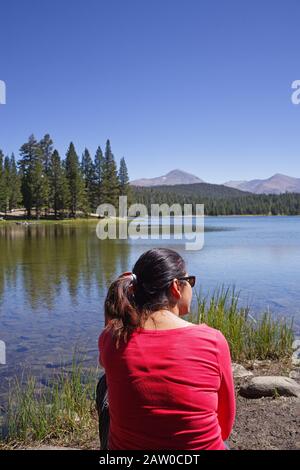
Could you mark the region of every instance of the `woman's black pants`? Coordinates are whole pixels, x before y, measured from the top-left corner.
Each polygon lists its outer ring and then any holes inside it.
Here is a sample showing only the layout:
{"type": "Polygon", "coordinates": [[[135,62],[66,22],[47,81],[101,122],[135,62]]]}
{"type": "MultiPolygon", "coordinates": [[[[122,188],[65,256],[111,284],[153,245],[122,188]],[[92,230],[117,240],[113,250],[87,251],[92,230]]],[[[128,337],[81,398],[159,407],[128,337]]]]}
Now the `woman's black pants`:
{"type": "Polygon", "coordinates": [[[99,421],[99,427],[100,449],[103,450],[108,450],[108,444],[109,422],[110,420],[109,415],[109,411],[107,390],[106,377],[104,372],[101,376],[97,385],[96,394],[96,403],[99,421]]]}

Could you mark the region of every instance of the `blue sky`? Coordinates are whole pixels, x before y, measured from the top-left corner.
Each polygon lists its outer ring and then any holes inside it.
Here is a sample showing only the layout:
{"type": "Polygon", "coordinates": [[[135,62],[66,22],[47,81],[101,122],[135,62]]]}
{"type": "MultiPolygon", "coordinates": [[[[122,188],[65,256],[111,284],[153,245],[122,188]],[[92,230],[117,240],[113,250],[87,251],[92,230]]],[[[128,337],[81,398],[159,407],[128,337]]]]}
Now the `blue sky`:
{"type": "Polygon", "coordinates": [[[49,131],[59,152],[64,156],[69,143],[72,139],[80,156],[86,145],[92,153],[109,138],[117,161],[125,156],[131,179],[161,175],[174,168],[179,168],[195,174],[208,182],[219,183],[232,179],[266,178],[277,172],[300,177],[300,107],[291,103],[291,82],[300,78],[299,39],[300,4],[298,0],[275,1],[207,0],[97,0],[73,1],[3,0],[1,4],[0,53],[0,79],[7,83],[7,105],[0,105],[0,147],[5,153],[16,152],[32,132],[39,138],[49,131]]]}

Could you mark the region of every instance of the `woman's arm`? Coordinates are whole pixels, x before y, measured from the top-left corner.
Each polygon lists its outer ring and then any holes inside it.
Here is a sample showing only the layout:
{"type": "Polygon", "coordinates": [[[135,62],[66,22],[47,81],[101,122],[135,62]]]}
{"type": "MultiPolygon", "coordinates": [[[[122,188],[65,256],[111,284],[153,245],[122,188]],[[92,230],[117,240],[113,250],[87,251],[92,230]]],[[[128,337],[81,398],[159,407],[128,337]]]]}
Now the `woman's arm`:
{"type": "Polygon", "coordinates": [[[220,427],[221,427],[222,439],[225,440],[230,436],[234,422],[236,409],[234,384],[232,371],[230,351],[227,341],[221,332],[219,332],[219,336],[217,344],[218,356],[219,366],[220,364],[221,382],[218,394],[218,419],[220,427]]]}

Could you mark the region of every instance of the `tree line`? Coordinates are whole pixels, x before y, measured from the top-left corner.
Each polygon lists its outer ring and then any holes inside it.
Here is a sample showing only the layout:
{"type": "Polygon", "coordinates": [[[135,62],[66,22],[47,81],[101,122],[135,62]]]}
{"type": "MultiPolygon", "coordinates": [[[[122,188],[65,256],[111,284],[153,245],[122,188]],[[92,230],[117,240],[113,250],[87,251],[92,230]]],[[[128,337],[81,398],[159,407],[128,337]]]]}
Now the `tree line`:
{"type": "Polygon", "coordinates": [[[15,155],[5,156],[0,149],[0,212],[5,214],[17,208],[24,207],[28,216],[39,218],[42,214],[47,217],[76,217],[79,213],[86,214],[94,212],[101,203],[111,203],[117,210],[119,203],[119,196],[124,195],[128,196],[128,204],[143,203],[150,214],[152,204],[192,204],[194,213],[196,204],[204,204],[205,215],[300,215],[300,193],[287,193],[278,195],[254,194],[223,186],[204,183],[185,185],[164,186],[147,188],[130,186],[128,172],[125,159],[121,158],[118,169],[111,147],[110,140],[106,141],[104,152],[98,147],[93,158],[86,147],[80,159],[72,141],[63,160],[54,146],[50,135],[46,134],[39,142],[32,134],[26,143],[21,146],[19,158],[17,161],[15,155]]]}
{"type": "Polygon", "coordinates": [[[49,134],[46,134],[39,142],[32,134],[20,149],[20,157],[17,162],[14,154],[6,157],[0,149],[0,211],[6,213],[21,206],[26,209],[28,217],[32,217],[33,211],[37,219],[43,214],[49,216],[53,214],[55,218],[60,217],[75,217],[80,212],[86,214],[94,211],[102,203],[108,203],[118,206],[118,197],[125,194],[130,200],[130,191],[128,171],[124,157],[122,157],[118,169],[111,147],[110,140],[106,141],[104,154],[99,145],[93,158],[88,149],[85,149],[80,160],[72,141],[63,160],[59,154],[53,147],[53,142],[49,134]]]}
{"type": "Polygon", "coordinates": [[[285,193],[277,195],[273,194],[254,194],[233,189],[233,192],[227,191],[231,189],[221,185],[210,185],[206,183],[196,183],[198,184],[185,185],[170,186],[155,188],[135,187],[133,190],[133,199],[137,202],[144,204],[147,208],[149,214],[151,210],[151,204],[161,204],[165,203],[170,206],[173,204],[179,204],[183,207],[184,204],[192,204],[194,215],[196,212],[196,204],[204,204],[204,211],[205,215],[213,216],[222,215],[300,215],[300,193],[285,193]],[[206,190],[204,185],[213,187],[206,190]]]}

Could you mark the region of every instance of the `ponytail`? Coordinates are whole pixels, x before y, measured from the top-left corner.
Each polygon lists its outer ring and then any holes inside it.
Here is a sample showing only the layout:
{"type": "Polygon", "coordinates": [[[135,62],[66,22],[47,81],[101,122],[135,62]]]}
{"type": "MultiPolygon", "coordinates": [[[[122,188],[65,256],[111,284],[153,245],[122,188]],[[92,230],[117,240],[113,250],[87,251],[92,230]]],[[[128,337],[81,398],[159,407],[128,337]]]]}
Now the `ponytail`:
{"type": "Polygon", "coordinates": [[[135,276],[130,273],[124,273],[111,284],[107,294],[104,306],[106,323],[107,323],[106,328],[112,330],[113,334],[116,339],[118,348],[120,339],[123,337],[126,343],[128,336],[134,329],[140,325],[140,316],[139,316],[135,306],[133,293],[136,280],[135,276]]]}

